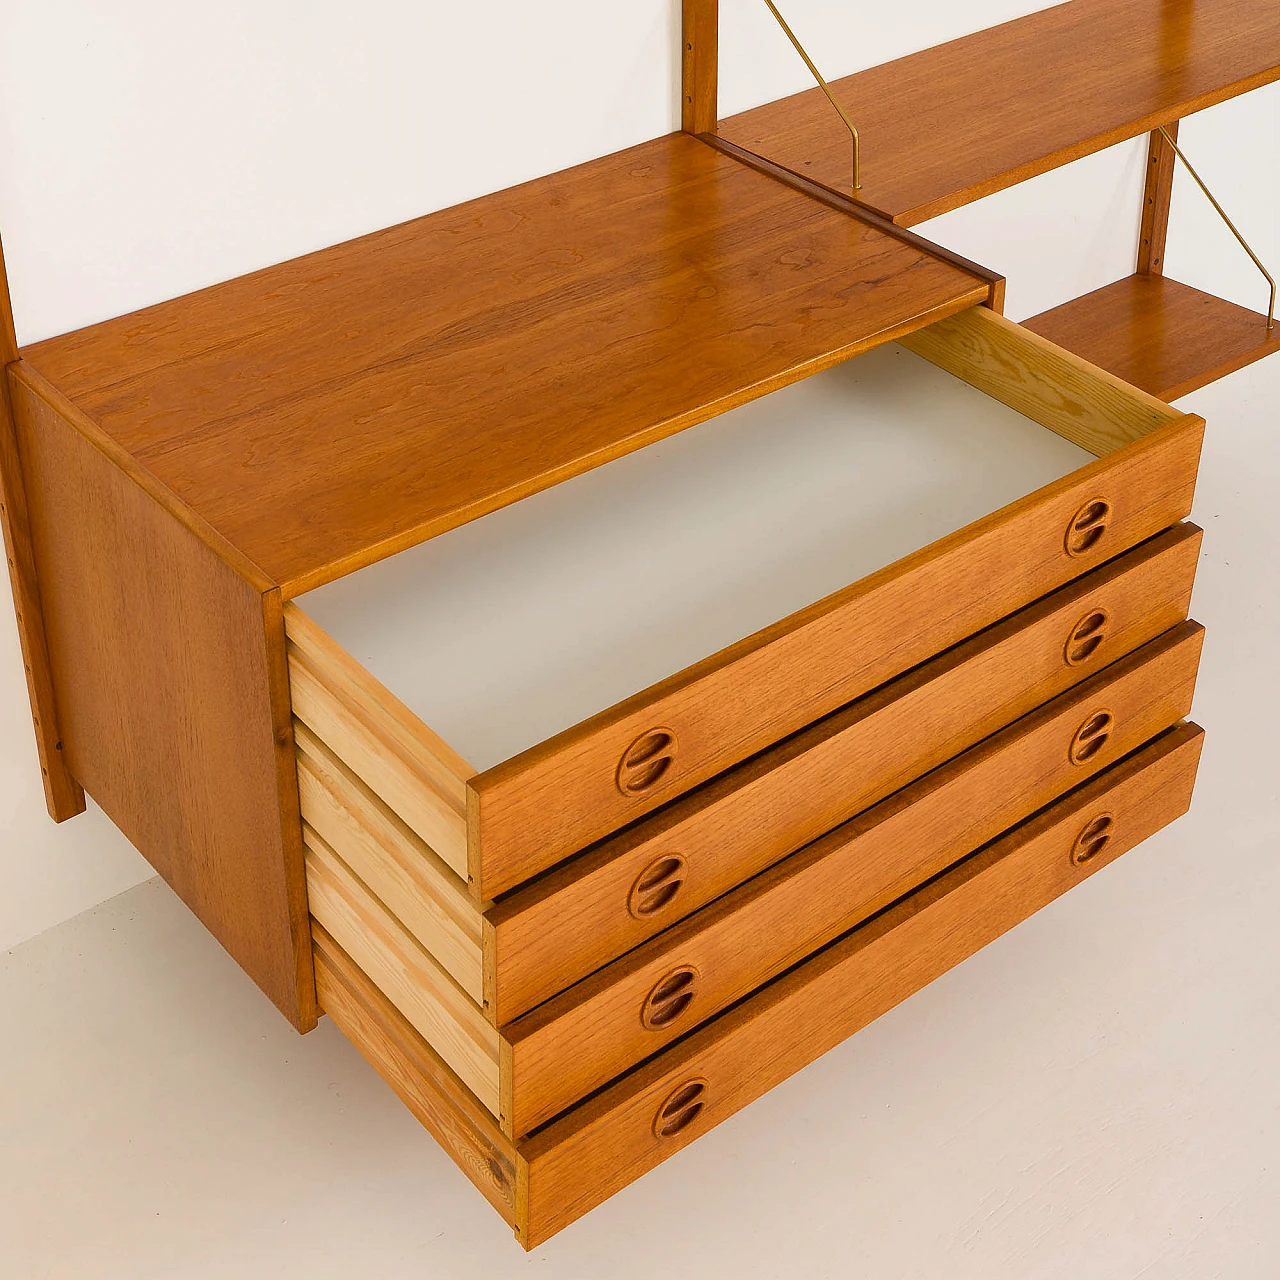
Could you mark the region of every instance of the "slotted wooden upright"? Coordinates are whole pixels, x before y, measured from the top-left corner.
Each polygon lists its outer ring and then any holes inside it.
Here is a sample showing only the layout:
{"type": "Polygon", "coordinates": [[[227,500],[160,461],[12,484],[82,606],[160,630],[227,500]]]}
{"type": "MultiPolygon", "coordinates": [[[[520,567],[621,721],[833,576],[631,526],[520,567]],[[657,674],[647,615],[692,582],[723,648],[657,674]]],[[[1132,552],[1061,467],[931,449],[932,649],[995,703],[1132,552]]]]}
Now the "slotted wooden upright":
{"type": "Polygon", "coordinates": [[[1204,424],[1141,388],[1185,389],[1212,367],[1236,366],[1258,333],[1160,276],[1169,158],[1156,150],[1140,283],[1029,328],[1002,317],[1003,281],[902,226],[1277,77],[1280,23],[1260,0],[1167,4],[1081,0],[840,83],[866,124],[866,187],[847,191],[843,140],[809,94],[717,123],[715,0],[685,0],[683,132],[20,351],[2,288],[0,472],[5,540],[50,815],[72,818],[90,793],[300,1032],[329,1014],[531,1248],[915,990],[1180,815],[1190,803],[1202,736],[1189,715],[1203,633],[1187,614],[1202,534],[1188,523],[1204,424]],[[475,766],[309,614],[306,594],[893,340],[940,369],[939,378],[1092,456],[1054,480],[504,759],[475,766]],[[1193,356],[1142,345],[1138,333],[1184,334],[1193,356]],[[1070,89],[1046,105],[1046,60],[1070,89]]]}

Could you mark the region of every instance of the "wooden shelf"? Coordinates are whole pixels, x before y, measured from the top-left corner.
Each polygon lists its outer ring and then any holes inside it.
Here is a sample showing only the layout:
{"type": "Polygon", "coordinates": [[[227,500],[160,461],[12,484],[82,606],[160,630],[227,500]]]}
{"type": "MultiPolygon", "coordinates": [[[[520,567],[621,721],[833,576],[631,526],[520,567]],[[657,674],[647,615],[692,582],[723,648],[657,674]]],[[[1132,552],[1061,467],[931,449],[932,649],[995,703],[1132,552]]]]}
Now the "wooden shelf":
{"type": "Polygon", "coordinates": [[[1025,327],[1165,401],[1174,400],[1280,349],[1280,325],[1268,335],[1265,316],[1171,279],[1154,275],[1133,275],[1026,321],[1025,327]]]}
{"type": "Polygon", "coordinates": [[[689,136],[679,134],[24,350],[26,362],[290,595],[314,587],[989,297],[989,281],[761,174],[689,136]]]}
{"type": "MultiPolygon", "coordinates": [[[[837,81],[831,86],[860,129],[863,147],[862,203],[907,227],[1280,78],[1280,9],[1273,0],[1073,0],[1069,2],[837,81]]],[[[851,138],[829,104],[816,88],[719,122],[719,136],[847,195],[851,184],[851,138]]]]}

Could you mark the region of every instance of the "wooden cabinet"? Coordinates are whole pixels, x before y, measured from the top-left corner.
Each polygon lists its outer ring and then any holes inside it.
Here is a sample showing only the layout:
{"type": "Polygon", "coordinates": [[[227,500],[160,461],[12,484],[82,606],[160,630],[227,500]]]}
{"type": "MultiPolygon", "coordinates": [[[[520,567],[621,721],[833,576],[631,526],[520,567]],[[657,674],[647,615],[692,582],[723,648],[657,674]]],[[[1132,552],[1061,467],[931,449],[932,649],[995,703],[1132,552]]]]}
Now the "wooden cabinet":
{"type": "MultiPolygon", "coordinates": [[[[1203,633],[1187,616],[1202,534],[1187,523],[1202,427],[979,307],[921,329],[904,342],[916,355],[866,355],[863,377],[830,373],[752,407],[752,426],[788,435],[792,485],[802,488],[837,465],[829,448],[800,458],[810,440],[795,416],[834,412],[842,430],[879,440],[882,465],[907,467],[908,407],[899,416],[880,402],[928,379],[940,430],[952,436],[996,416],[1061,475],[787,616],[643,689],[628,688],[620,659],[613,706],[593,707],[583,720],[477,769],[462,756],[487,740],[472,729],[459,685],[501,679],[506,703],[476,695],[474,716],[521,717],[519,666],[548,670],[515,602],[505,644],[477,631],[488,668],[437,646],[434,615],[478,617],[465,586],[431,589],[434,578],[465,579],[481,562],[464,546],[442,546],[422,570],[322,589],[285,606],[310,908],[321,950],[348,1005],[357,990],[389,1020],[477,1103],[514,1169],[528,1168],[530,1200],[512,1208],[525,1239],[575,1215],[578,1192],[560,1204],[554,1155],[542,1133],[577,1131],[578,1108],[643,1066],[670,1087],[640,1133],[628,1108],[597,1122],[643,1166],[707,1125],[715,1095],[748,1087],[685,1064],[684,1042],[767,1002],[766,992],[817,965],[817,955],[1002,839],[1021,848],[1019,830],[1101,777],[1173,771],[1166,821],[1193,778],[1199,731],[1178,728],[1191,709],[1203,633]],[[488,794],[510,795],[510,829],[484,821],[488,794]],[[457,745],[430,729],[434,706],[456,726],[457,745]]],[[[524,593],[555,596],[567,629],[554,642],[590,654],[591,602],[601,587],[579,548],[602,538],[605,576],[615,562],[612,524],[566,485],[559,537],[539,543],[540,526],[513,517],[489,535],[488,555],[500,563],[521,551],[524,593]]],[[[840,520],[791,521],[770,543],[778,565],[816,534],[851,545],[921,497],[911,483],[851,468],[838,476],[840,520]]],[[[604,494],[623,495],[636,514],[620,521],[620,547],[653,508],[682,529],[706,500],[701,473],[622,464],[604,494]]],[[[724,509],[752,512],[757,443],[733,413],[698,447],[701,467],[731,489],[724,509]]],[[[642,592],[609,622],[610,635],[643,626],[646,612],[665,606],[667,631],[696,627],[697,600],[642,592]]],[[[777,568],[757,564],[737,571],[764,610],[776,587],[777,568]]],[[[699,561],[714,537],[676,539],[676,554],[699,561]]],[[[735,546],[746,528],[716,526],[715,535],[735,546]]]]}
{"type": "MultiPolygon", "coordinates": [[[[1003,280],[896,225],[995,189],[1119,136],[1276,75],[1265,5],[1248,4],[1252,35],[1198,60],[1186,92],[1152,96],[1073,37],[1070,10],[1109,30],[1137,6],[1075,0],[1017,26],[1067,44],[1107,92],[1090,122],[1057,103],[1052,155],[1017,129],[1006,158],[951,145],[872,181],[862,201],[836,191],[827,133],[812,176],[796,173],[815,99],[761,107],[715,135],[715,4],[690,0],[685,11],[686,132],[20,351],[0,287],[0,504],[50,813],[61,821],[94,797],[299,1031],[326,1013],[340,1026],[530,1248],[1186,810],[1202,736],[1189,722],[1203,633],[1188,613],[1202,535],[1189,518],[1205,423],[1001,316],[1003,280]]],[[[1005,28],[920,63],[942,68],[965,48],[1023,63],[1005,28]]],[[[871,134],[914,147],[888,107],[871,134]]]]}

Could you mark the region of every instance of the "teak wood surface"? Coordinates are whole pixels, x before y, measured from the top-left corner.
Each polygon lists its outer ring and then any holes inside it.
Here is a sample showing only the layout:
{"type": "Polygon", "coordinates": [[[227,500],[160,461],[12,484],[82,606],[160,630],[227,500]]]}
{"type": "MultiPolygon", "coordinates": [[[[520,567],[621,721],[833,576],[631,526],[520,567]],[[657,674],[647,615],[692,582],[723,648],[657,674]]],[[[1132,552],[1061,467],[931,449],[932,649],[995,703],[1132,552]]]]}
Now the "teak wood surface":
{"type": "MultiPolygon", "coordinates": [[[[1171,207],[1172,188],[1177,161],[1176,152],[1160,131],[1155,131],[1150,135],[1136,271],[1142,275],[1162,275],[1171,207]]],[[[1179,131],[1179,121],[1173,121],[1164,128],[1176,144],[1179,131]]]]}
{"type": "Polygon", "coordinates": [[[983,305],[1003,315],[1006,292],[1006,280],[999,273],[934,242],[894,222],[852,198],[781,166],[714,133],[705,132],[698,135],[703,142],[727,155],[731,156],[759,172],[838,210],[853,216],[911,246],[919,248],[931,256],[950,263],[990,283],[990,294],[983,305]]]}
{"type": "Polygon", "coordinates": [[[132,474],[104,440],[21,364],[11,376],[23,470],[28,482],[30,522],[66,761],[74,776],[281,1010],[304,1030],[315,1024],[315,1011],[279,592],[239,572],[197,531],[167,511],[142,471],[132,474]]]}
{"type": "Polygon", "coordinates": [[[841,822],[1186,619],[1202,537],[1197,527],[1178,526],[1075,581],[650,816],[493,905],[486,913],[486,1001],[500,1026],[517,1018],[841,822]],[[647,867],[675,853],[685,858],[679,889],[661,909],[639,918],[629,911],[630,889],[647,867]],[[1071,666],[1065,656],[1071,633],[1101,611],[1106,623],[1090,633],[1091,648],[1071,666]]]}
{"type": "Polygon", "coordinates": [[[1025,321],[1026,328],[1104,368],[1124,380],[1164,400],[1176,399],[1280,350],[1280,323],[1268,334],[1264,315],[1155,273],[1132,275],[1025,321]]]}
{"type": "Polygon", "coordinates": [[[1189,622],[1111,666],[696,914],[502,1030],[509,1049],[503,1060],[504,1119],[516,1136],[528,1133],[803,958],[1177,723],[1190,712],[1203,640],[1203,628],[1189,622]],[[1110,727],[1085,760],[1069,751],[1079,730],[1101,714],[1112,717],[1110,727]],[[657,1026],[646,1023],[642,1016],[652,992],[662,996],[668,975],[677,975],[664,1005],[657,1026]]]}
{"type": "Polygon", "coordinates": [[[404,1018],[323,929],[316,929],[316,969],[322,1006],[514,1229],[521,1245],[531,1250],[700,1135],[1184,812],[1198,763],[1202,734],[1193,724],[1174,729],[833,943],[768,986],[528,1139],[512,1142],[404,1018]],[[706,1081],[709,1089],[688,1127],[666,1139],[654,1135],[655,1114],[672,1092],[692,1079],[706,1081]],[[1105,813],[1114,816],[1109,840],[1082,864],[1073,858],[1081,830],[1105,813]]]}
{"type": "Polygon", "coordinates": [[[684,131],[695,135],[713,132],[718,118],[718,56],[719,0],[682,0],[682,127],[684,131]]]}
{"type": "MultiPolygon", "coordinates": [[[[1162,407],[1167,425],[990,515],[472,779],[469,784],[470,884],[476,897],[493,899],[678,795],[1184,518],[1190,512],[1204,421],[1162,407]],[[647,794],[625,795],[615,783],[620,760],[633,742],[659,728],[673,735],[679,747],[674,767],[647,794]],[[1077,514],[1100,497],[1111,505],[1105,533],[1077,557],[1064,551],[1064,533],[1077,514]]],[[[1083,401],[1063,395],[1064,410],[1088,418],[1083,401]]]]}
{"type": "Polygon", "coordinates": [[[477,1001],[459,987],[381,899],[313,829],[304,826],[310,906],[314,919],[352,958],[512,1137],[527,1134],[822,945],[1175,723],[1190,708],[1203,634],[1189,623],[1166,633],[761,876],[498,1033],[493,1031],[477,1001]],[[643,1025],[646,995],[691,966],[683,1011],[663,1024],[643,1025]]]}
{"type": "Polygon", "coordinates": [[[519,1145],[516,1229],[524,1246],[534,1247],[1003,933],[1185,812],[1190,803],[1203,735],[1194,724],[1175,729],[864,924],[519,1145]],[[665,1102],[695,1081],[704,1084],[698,1109],[684,1112],[688,1122],[671,1136],[659,1136],[655,1128],[665,1102]],[[1110,840],[1088,860],[1077,864],[1072,855],[1082,831],[1107,813],[1112,816],[1110,840]]]}
{"type": "Polygon", "coordinates": [[[31,537],[25,481],[18,446],[8,371],[18,361],[18,350],[2,243],[0,243],[0,524],[15,609],[20,644],[46,803],[50,816],[58,823],[85,811],[84,792],[68,768],[62,746],[50,659],[31,537]]]}
{"type": "MultiPolygon", "coordinates": [[[[849,111],[862,136],[862,186],[857,199],[907,227],[1280,78],[1280,14],[1273,0],[1073,0],[833,82],[832,91],[849,111]]],[[[846,195],[852,194],[849,132],[816,87],[719,122],[719,135],[846,195]]]]}
{"type": "Polygon", "coordinates": [[[990,283],[813,200],[680,133],[321,252],[24,349],[23,358],[291,597],[989,297],[990,283]]]}

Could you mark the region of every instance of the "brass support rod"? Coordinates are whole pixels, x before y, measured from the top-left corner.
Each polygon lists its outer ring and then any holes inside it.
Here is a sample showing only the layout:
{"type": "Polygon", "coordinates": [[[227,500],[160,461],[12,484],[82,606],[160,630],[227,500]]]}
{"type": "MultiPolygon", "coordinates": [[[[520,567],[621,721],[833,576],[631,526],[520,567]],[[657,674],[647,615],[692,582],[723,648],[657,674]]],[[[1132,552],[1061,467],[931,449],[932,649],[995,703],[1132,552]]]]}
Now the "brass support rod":
{"type": "Polygon", "coordinates": [[[853,190],[861,190],[860,134],[849,116],[833,94],[828,85],[808,54],[775,5],[772,0],[763,0],[805,63],[818,85],[851,133],[853,150],[853,190]]]}
{"type": "Polygon", "coordinates": [[[1160,126],[1158,130],[1183,164],[1193,179],[1270,285],[1270,301],[1267,320],[1267,332],[1274,331],[1277,291],[1276,281],[1182,151],[1164,126],[1160,126]]]}

